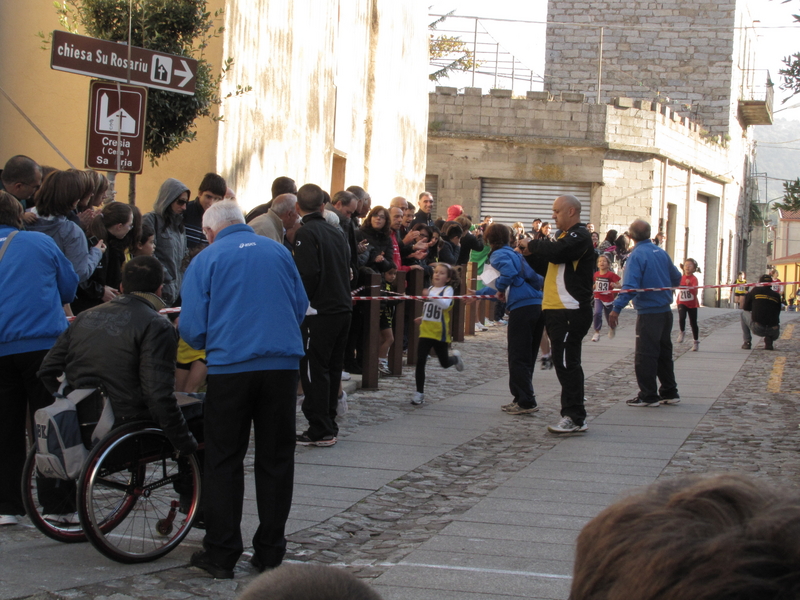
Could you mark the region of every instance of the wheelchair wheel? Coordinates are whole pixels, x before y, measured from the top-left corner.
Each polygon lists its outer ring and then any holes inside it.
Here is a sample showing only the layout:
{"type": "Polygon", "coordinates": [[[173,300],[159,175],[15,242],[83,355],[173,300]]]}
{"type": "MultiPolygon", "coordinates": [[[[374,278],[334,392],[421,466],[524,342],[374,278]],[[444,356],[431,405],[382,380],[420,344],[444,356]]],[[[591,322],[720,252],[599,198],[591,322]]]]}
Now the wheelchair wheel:
{"type": "Polygon", "coordinates": [[[43,478],[36,469],[36,448],[32,447],[29,452],[23,469],[22,486],[22,497],[27,516],[36,528],[48,537],[58,541],[68,543],[82,542],[87,540],[79,521],[76,506],[76,481],[43,478]]]}
{"type": "Polygon", "coordinates": [[[92,450],[81,475],[78,493],[78,512],[87,538],[105,556],[122,563],[135,563],[151,561],[165,555],[177,546],[188,533],[199,509],[200,487],[200,470],[195,456],[176,458],[173,446],[160,429],[149,424],[132,423],[114,430],[92,450]]]}

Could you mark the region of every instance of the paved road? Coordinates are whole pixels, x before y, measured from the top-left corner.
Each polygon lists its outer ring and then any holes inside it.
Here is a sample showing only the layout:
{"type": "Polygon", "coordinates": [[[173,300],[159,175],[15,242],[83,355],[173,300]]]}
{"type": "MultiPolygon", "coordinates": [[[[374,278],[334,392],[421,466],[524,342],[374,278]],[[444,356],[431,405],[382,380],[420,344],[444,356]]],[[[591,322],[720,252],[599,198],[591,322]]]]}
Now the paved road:
{"type": "MultiPolygon", "coordinates": [[[[462,374],[429,363],[425,406],[410,406],[414,374],[408,369],[403,377],[382,379],[380,392],[360,391],[351,395],[351,410],[343,421],[341,442],[332,448],[299,448],[287,560],[339,565],[370,581],[386,600],[427,599],[567,598],[575,537],[588,520],[626,491],[662,478],[691,473],[745,471],[785,486],[800,484],[799,423],[800,324],[793,313],[784,313],[784,332],[775,352],[742,349],[737,311],[700,309],[701,351],[689,352],[690,342],[674,348],[682,403],[643,411],[623,404],[637,392],[633,372],[633,311],[625,310],[617,337],[583,344],[590,422],[587,434],[562,438],[547,433],[544,425],[558,420],[557,382],[553,371],[537,372],[534,381],[541,412],[513,418],[498,409],[508,401],[504,330],[495,328],[459,345],[468,368],[462,374]]],[[[234,581],[216,581],[188,565],[189,555],[199,547],[202,532],[193,532],[177,551],[155,563],[136,566],[119,565],[103,558],[87,544],[67,546],[48,540],[26,523],[0,529],[0,598],[73,598],[103,600],[166,598],[234,598],[256,576],[245,560],[240,561],[234,581]]],[[[245,538],[255,529],[253,489],[247,491],[245,538]]]]}

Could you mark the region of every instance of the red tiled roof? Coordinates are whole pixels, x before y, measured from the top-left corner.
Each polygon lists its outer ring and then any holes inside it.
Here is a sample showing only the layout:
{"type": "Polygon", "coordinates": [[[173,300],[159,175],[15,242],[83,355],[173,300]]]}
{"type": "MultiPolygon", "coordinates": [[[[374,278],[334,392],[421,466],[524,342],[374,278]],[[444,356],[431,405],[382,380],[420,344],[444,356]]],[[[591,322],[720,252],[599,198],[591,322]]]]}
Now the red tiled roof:
{"type": "Polygon", "coordinates": [[[782,220],[800,220],[800,210],[796,211],[787,211],[779,208],[779,218],[782,220]]]}
{"type": "Polygon", "coordinates": [[[800,263],[800,253],[795,254],[780,258],[770,261],[772,265],[779,264],[789,264],[800,263]]]}

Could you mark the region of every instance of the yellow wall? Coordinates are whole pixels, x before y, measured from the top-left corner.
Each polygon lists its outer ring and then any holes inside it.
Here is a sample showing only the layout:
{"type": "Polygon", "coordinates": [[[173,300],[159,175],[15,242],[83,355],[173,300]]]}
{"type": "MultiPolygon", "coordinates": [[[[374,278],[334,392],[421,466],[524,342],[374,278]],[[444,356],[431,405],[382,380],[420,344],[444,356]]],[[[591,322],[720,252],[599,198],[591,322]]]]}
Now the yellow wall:
{"type": "MultiPolygon", "coordinates": [[[[50,51],[40,49],[41,41],[35,34],[39,31],[49,32],[61,28],[51,0],[28,0],[0,3],[0,57],[0,85],[77,169],[85,169],[85,149],[90,77],[50,70],[50,51]]],[[[195,193],[204,173],[215,170],[215,151],[218,127],[209,119],[198,120],[197,142],[183,145],[153,168],[146,157],[143,173],[137,177],[137,204],[144,213],[150,210],[162,181],[171,176],[183,181],[195,193]]],[[[0,97],[0,166],[14,154],[26,154],[41,164],[63,169],[70,167],[35,131],[4,97],[0,97]]],[[[222,41],[217,39],[207,52],[207,58],[215,66],[220,64],[222,41]]],[[[117,182],[118,200],[127,201],[129,175],[121,173],[117,182]]],[[[209,3],[210,10],[221,4],[221,0],[209,3]]]]}

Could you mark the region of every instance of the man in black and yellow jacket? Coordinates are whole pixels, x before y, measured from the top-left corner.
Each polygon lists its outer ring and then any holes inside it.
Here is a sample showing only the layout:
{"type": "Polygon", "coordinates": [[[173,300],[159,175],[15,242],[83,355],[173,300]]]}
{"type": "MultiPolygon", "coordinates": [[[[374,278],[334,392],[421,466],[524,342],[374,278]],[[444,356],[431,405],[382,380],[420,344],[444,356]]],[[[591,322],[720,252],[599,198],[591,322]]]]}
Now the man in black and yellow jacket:
{"type": "Polygon", "coordinates": [[[556,226],[561,232],[555,243],[549,240],[533,240],[527,244],[526,258],[533,264],[539,260],[546,260],[548,264],[545,279],[542,307],[548,335],[551,341],[553,361],[561,387],[561,422],[547,429],[553,433],[570,433],[586,431],[586,411],[584,405],[584,376],[581,364],[581,345],[592,321],[593,271],[595,256],[590,233],[580,221],[581,203],[575,196],[566,195],[556,198],[553,205],[553,219],[556,226]]]}
{"type": "MultiPolygon", "coordinates": [[[[744,342],[741,349],[751,349],[752,334],[764,337],[765,350],[774,350],[773,343],[780,335],[780,324],[781,300],[780,294],[769,286],[754,286],[746,295],[742,307],[741,320],[744,342]]],[[[759,278],[760,283],[770,283],[773,279],[768,273],[759,278]]]]}

